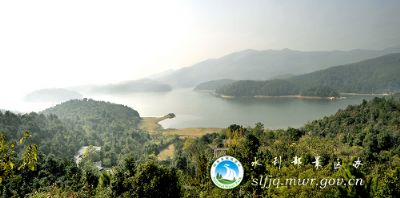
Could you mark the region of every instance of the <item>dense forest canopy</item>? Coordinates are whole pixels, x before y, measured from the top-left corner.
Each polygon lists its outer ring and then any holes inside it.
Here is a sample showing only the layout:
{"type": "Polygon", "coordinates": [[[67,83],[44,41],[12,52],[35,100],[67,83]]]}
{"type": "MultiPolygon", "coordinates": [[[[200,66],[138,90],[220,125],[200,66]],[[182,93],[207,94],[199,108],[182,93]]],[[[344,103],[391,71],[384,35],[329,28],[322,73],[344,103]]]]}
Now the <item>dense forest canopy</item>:
{"type": "Polygon", "coordinates": [[[207,91],[214,91],[219,88],[232,83],[236,81],[235,80],[227,79],[222,79],[220,80],[214,80],[201,83],[197,85],[194,89],[195,90],[202,91],[200,90],[207,91]]]}
{"type": "Polygon", "coordinates": [[[305,96],[311,96],[328,97],[339,97],[340,95],[336,90],[331,88],[327,86],[319,86],[315,87],[311,87],[307,89],[302,90],[300,93],[300,95],[305,96]]]}
{"type": "MultiPolygon", "coordinates": [[[[97,107],[106,111],[106,106],[115,104],[87,100],[81,101],[72,101],[66,105],[82,106],[82,108],[69,107],[79,116],[68,116],[68,111],[63,119],[52,114],[46,115],[33,113],[21,115],[8,112],[0,113],[0,129],[5,135],[1,145],[8,145],[11,140],[21,137],[23,131],[30,130],[31,136],[26,140],[28,144],[38,144],[38,162],[33,169],[18,170],[14,168],[0,185],[0,194],[5,197],[49,197],[185,197],[250,197],[255,196],[270,197],[393,197],[400,194],[400,101],[398,95],[385,98],[378,98],[347,107],[333,115],[307,123],[304,127],[272,130],[264,128],[263,124],[258,123],[253,127],[245,127],[233,124],[217,133],[208,134],[198,138],[175,138],[170,141],[159,135],[150,136],[133,128],[108,127],[109,121],[130,113],[116,114],[108,111],[108,116],[99,117],[96,128],[91,116],[98,113],[83,112],[92,109],[83,106],[97,107]],[[209,170],[215,159],[213,148],[228,148],[227,155],[233,156],[242,162],[245,172],[243,180],[239,187],[229,190],[220,189],[211,182],[209,170]],[[277,178],[314,178],[319,180],[325,178],[350,179],[361,178],[364,185],[343,186],[327,185],[320,187],[306,185],[273,187],[266,189],[254,184],[255,179],[259,179],[260,175],[272,175],[277,178]],[[84,141],[107,148],[99,155],[104,161],[113,156],[119,156],[117,161],[101,171],[95,167],[90,157],[85,156],[79,166],[71,160],[71,156],[63,153],[73,152],[71,148],[79,148],[84,141]],[[176,150],[173,158],[161,161],[155,160],[156,149],[166,142],[175,144],[176,150]],[[320,156],[322,166],[317,170],[312,163],[316,156],[320,156]],[[301,157],[303,165],[297,167],[291,163],[295,156],[301,157]],[[279,168],[272,163],[276,157],[280,157],[282,162],[279,168]],[[361,160],[363,165],[357,168],[352,165],[357,158],[361,160]],[[339,158],[342,165],[339,169],[334,169],[334,164],[339,158]],[[251,166],[255,158],[259,160],[260,166],[251,166]],[[97,132],[102,138],[94,137],[97,132]]],[[[21,159],[15,154],[9,156],[17,163],[21,159]]],[[[116,106],[120,111],[134,112],[123,107],[116,106]]]]}

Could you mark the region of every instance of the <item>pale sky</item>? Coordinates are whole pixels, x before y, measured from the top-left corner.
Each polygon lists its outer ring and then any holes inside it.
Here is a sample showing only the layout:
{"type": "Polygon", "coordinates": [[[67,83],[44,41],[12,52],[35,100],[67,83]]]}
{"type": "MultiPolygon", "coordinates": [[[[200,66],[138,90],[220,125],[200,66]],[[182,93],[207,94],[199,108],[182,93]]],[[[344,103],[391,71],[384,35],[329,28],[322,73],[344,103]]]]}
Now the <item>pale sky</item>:
{"type": "Polygon", "coordinates": [[[138,1],[69,0],[65,1],[50,0],[46,1],[23,1],[0,1],[0,87],[1,93],[0,108],[12,100],[13,96],[22,96],[30,91],[42,88],[65,87],[86,84],[108,83],[141,78],[169,69],[177,69],[210,58],[217,58],[232,52],[247,49],[277,49],[288,48],[300,50],[345,50],[357,48],[380,49],[400,44],[400,1],[392,0],[266,0],[262,1],[248,0],[226,0],[138,1]]]}

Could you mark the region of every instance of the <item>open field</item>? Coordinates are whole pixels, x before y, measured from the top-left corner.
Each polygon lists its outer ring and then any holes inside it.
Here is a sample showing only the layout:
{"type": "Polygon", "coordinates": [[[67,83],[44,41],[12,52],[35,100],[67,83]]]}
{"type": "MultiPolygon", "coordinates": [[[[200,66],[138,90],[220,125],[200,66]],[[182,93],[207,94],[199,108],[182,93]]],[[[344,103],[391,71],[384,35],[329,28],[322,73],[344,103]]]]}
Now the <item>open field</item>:
{"type": "Polygon", "coordinates": [[[163,134],[166,135],[177,135],[184,138],[189,137],[199,137],[209,133],[212,133],[221,131],[221,128],[183,128],[181,129],[167,129],[163,130],[163,134]]]}

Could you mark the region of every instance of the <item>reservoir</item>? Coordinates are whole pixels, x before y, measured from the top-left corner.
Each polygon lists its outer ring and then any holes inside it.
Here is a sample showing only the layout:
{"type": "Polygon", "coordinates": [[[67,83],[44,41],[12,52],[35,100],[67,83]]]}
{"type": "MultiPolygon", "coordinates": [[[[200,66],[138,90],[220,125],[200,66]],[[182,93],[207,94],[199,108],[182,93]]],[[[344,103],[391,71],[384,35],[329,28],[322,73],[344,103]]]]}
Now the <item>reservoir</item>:
{"type": "Polygon", "coordinates": [[[363,99],[371,99],[373,96],[346,96],[346,99],[333,100],[319,99],[272,98],[238,98],[232,99],[220,98],[204,92],[193,91],[193,89],[186,88],[184,89],[175,89],[169,92],[155,93],[138,93],[122,95],[102,95],[84,96],[98,100],[103,100],[126,105],[138,111],[142,117],[161,116],[171,113],[176,113],[176,118],[165,120],[160,123],[164,128],[210,127],[226,127],[233,123],[248,126],[254,126],[255,123],[260,122],[264,124],[266,128],[276,129],[276,128],[299,127],[310,121],[334,114],[340,109],[343,109],[350,105],[360,104],[363,99]]]}

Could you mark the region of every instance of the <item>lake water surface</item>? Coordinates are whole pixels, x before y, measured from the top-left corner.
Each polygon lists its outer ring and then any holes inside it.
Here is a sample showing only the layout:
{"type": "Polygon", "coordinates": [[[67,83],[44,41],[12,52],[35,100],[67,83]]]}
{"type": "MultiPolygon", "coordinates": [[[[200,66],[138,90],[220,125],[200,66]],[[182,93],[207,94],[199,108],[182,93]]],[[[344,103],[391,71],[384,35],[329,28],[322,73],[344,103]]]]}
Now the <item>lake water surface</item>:
{"type": "Polygon", "coordinates": [[[337,110],[342,109],[351,104],[357,104],[361,103],[362,99],[368,99],[372,96],[348,96],[347,99],[335,100],[302,99],[282,98],[250,98],[228,99],[219,98],[207,93],[194,91],[191,89],[176,89],[170,92],[160,93],[138,93],[126,95],[96,95],[88,97],[98,100],[103,100],[126,105],[138,111],[142,117],[153,116],[162,116],[171,113],[176,113],[176,118],[160,122],[164,128],[208,127],[226,127],[234,123],[246,126],[253,126],[257,122],[262,122],[266,128],[278,128],[299,127],[309,121],[321,118],[325,116],[334,114],[337,110]]]}

